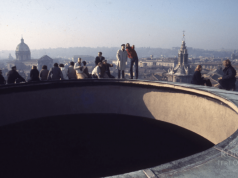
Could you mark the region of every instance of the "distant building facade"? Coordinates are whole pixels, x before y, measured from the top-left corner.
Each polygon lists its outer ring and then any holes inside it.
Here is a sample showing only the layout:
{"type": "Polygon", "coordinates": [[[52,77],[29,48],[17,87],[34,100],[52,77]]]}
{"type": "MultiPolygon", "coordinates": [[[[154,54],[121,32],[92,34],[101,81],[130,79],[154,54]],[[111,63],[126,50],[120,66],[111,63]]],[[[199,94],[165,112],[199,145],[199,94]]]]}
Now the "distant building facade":
{"type": "Polygon", "coordinates": [[[168,67],[174,67],[176,66],[176,62],[175,61],[171,61],[155,60],[153,60],[148,61],[141,61],[139,64],[140,67],[147,67],[145,66],[150,67],[163,67],[161,66],[168,67]]]}
{"type": "Polygon", "coordinates": [[[233,60],[238,59],[238,54],[236,50],[234,50],[234,51],[231,55],[231,60],[233,60]]]}
{"type": "Polygon", "coordinates": [[[174,61],[159,61],[157,62],[156,63],[157,66],[172,67],[175,67],[176,66],[176,62],[174,61]]]}
{"type": "Polygon", "coordinates": [[[37,59],[37,67],[39,71],[41,70],[43,65],[46,65],[48,69],[52,68],[53,66],[53,59],[46,55],[42,56],[38,61],[37,59]]]}

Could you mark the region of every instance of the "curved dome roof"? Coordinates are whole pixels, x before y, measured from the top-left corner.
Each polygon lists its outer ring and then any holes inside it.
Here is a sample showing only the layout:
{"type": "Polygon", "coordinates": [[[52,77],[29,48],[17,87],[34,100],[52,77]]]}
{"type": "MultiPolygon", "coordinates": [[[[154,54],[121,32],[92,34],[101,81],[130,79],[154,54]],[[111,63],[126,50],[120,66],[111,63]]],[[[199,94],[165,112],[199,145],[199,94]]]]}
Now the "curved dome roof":
{"type": "Polygon", "coordinates": [[[19,51],[30,51],[30,50],[27,44],[24,43],[24,39],[21,39],[21,42],[18,46],[17,44],[16,51],[16,52],[19,51]]]}

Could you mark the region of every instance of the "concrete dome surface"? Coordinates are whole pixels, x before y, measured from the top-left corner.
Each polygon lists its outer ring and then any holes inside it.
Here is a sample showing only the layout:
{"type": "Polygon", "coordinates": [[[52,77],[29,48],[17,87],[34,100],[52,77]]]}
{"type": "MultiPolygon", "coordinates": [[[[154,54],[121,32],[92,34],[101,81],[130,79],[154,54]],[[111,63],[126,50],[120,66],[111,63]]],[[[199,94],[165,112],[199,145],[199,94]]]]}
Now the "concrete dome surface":
{"type": "MultiPolygon", "coordinates": [[[[236,154],[238,150],[238,96],[237,92],[226,91],[207,87],[188,84],[165,82],[155,82],[135,80],[119,80],[103,79],[101,80],[85,80],[46,82],[29,84],[11,85],[0,87],[0,107],[3,112],[0,113],[0,126],[5,126],[23,121],[28,121],[37,118],[61,115],[78,114],[119,114],[135,116],[161,121],[175,125],[191,131],[201,136],[216,145],[211,148],[196,154],[157,166],[119,175],[111,176],[112,177],[128,178],[135,177],[147,178],[166,177],[192,177],[236,177],[238,170],[237,168],[238,158],[236,154]],[[18,108],[18,112],[12,112],[13,105],[18,108]]],[[[152,141],[148,147],[154,147],[152,141]]]]}

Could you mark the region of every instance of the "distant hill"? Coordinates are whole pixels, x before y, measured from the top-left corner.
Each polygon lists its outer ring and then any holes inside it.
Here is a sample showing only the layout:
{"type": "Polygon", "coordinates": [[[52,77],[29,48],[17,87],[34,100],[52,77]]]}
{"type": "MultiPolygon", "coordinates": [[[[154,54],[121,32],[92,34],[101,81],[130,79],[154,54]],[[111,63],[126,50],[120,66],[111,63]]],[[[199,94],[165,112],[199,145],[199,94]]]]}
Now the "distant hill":
{"type": "MultiPolygon", "coordinates": [[[[117,47],[99,47],[95,48],[87,47],[81,47],[59,48],[37,49],[31,49],[31,54],[32,58],[37,58],[35,59],[42,57],[43,55],[47,55],[51,57],[52,58],[73,58],[74,55],[84,55],[97,56],[98,52],[100,51],[102,52],[104,57],[112,59],[116,59],[116,54],[118,49],[120,49],[120,45],[117,47]]],[[[145,57],[150,57],[152,54],[155,58],[160,56],[163,55],[166,57],[173,57],[178,55],[178,51],[177,48],[167,49],[158,48],[142,47],[136,47],[136,50],[140,58],[145,57]]],[[[231,57],[232,51],[225,51],[211,50],[197,49],[189,47],[188,46],[188,51],[189,57],[194,57],[198,56],[211,57],[213,57],[211,56],[223,58],[221,57],[231,57]]],[[[5,51],[0,51],[1,55],[0,54],[0,59],[7,59],[10,53],[15,59],[15,51],[13,50],[3,50],[5,51]]]]}

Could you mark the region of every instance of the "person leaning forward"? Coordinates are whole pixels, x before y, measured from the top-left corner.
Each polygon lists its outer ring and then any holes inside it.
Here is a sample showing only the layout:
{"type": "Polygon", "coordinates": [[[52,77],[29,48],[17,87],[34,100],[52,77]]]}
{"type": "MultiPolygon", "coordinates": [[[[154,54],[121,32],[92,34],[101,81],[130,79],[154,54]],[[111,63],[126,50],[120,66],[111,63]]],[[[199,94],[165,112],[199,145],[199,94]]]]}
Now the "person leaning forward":
{"type": "Polygon", "coordinates": [[[124,78],[124,71],[126,67],[127,57],[127,51],[125,49],[125,44],[122,44],[121,47],[121,49],[117,51],[116,58],[117,56],[117,62],[118,76],[119,80],[120,78],[120,73],[122,70],[122,78],[124,78]]]}
{"type": "Polygon", "coordinates": [[[102,79],[100,78],[102,78],[101,74],[101,70],[100,69],[102,66],[102,62],[99,62],[97,66],[93,69],[92,74],[92,78],[102,79]]]}
{"type": "Polygon", "coordinates": [[[16,70],[16,66],[13,66],[11,71],[8,72],[7,77],[7,82],[8,84],[12,84],[15,83],[16,80],[19,79],[24,82],[26,82],[24,78],[21,76],[19,74],[16,70]]]}

